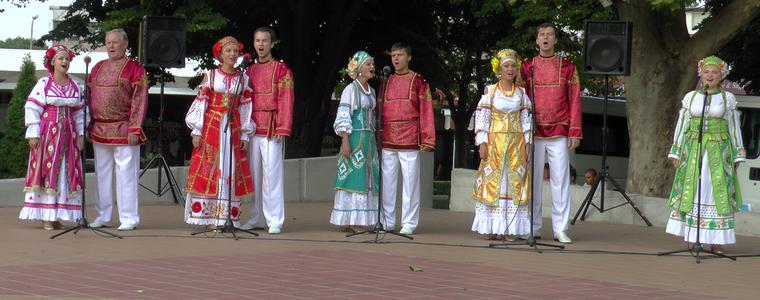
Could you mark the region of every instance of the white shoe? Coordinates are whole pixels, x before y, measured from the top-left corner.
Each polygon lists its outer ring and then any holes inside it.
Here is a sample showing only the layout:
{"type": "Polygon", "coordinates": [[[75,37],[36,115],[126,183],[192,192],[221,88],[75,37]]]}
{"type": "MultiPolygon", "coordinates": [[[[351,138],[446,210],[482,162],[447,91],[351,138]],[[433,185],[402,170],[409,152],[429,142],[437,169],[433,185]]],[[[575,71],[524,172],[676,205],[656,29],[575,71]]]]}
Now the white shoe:
{"type": "Polygon", "coordinates": [[[88,227],[93,228],[97,228],[106,227],[105,223],[98,221],[93,221],[95,222],[90,222],[88,225],[88,227]]]}
{"type": "Polygon", "coordinates": [[[414,228],[410,227],[402,227],[402,228],[399,233],[401,234],[408,235],[412,235],[414,232],[414,228]]]}
{"type": "Polygon", "coordinates": [[[117,229],[117,230],[122,231],[130,231],[136,229],[136,224],[130,223],[122,223],[117,229]]]}
{"type": "Polygon", "coordinates": [[[564,244],[568,244],[572,243],[572,241],[568,235],[564,232],[559,232],[555,233],[554,239],[559,242],[564,244]]]}
{"type": "Polygon", "coordinates": [[[268,233],[273,235],[280,234],[281,232],[281,228],[277,227],[270,227],[268,231],[268,233]]]}

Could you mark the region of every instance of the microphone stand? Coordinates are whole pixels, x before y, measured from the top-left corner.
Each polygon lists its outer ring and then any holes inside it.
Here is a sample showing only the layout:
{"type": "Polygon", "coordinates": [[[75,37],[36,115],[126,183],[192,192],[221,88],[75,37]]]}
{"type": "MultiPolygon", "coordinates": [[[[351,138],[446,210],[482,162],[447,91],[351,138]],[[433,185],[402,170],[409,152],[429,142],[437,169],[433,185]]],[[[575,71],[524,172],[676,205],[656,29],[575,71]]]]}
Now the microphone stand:
{"type": "Polygon", "coordinates": [[[511,246],[527,246],[535,249],[537,253],[542,253],[542,251],[538,246],[552,247],[553,248],[564,249],[565,245],[559,245],[537,242],[534,233],[534,229],[533,222],[535,217],[534,214],[534,197],[535,193],[534,184],[535,165],[534,161],[535,157],[535,134],[537,125],[535,115],[536,113],[535,104],[534,69],[532,61],[529,68],[530,72],[530,86],[532,99],[530,99],[531,108],[531,139],[530,168],[531,180],[529,180],[531,195],[529,206],[530,224],[529,236],[525,240],[510,242],[506,241],[506,235],[502,235],[505,237],[501,243],[490,243],[488,247],[493,248],[502,246],[507,249],[511,246]]]}
{"type": "MultiPolygon", "coordinates": [[[[229,155],[228,162],[228,171],[227,173],[229,181],[227,185],[227,199],[226,220],[224,225],[219,228],[209,228],[199,231],[191,233],[192,236],[199,234],[213,232],[230,233],[235,240],[240,240],[236,234],[238,231],[247,233],[256,236],[260,235],[252,231],[238,228],[235,227],[231,218],[232,188],[234,182],[232,169],[234,168],[233,161],[234,151],[235,151],[233,142],[234,138],[232,133],[230,133],[228,144],[229,155]]],[[[250,60],[244,60],[238,68],[238,81],[235,89],[241,90],[232,99],[227,114],[227,121],[224,127],[223,131],[225,134],[232,131],[229,130],[230,124],[233,120],[235,112],[238,112],[235,108],[240,99],[245,91],[244,83],[243,81],[245,68],[250,60]]]]}
{"type": "MultiPolygon", "coordinates": [[[[99,228],[90,227],[88,222],[86,219],[86,211],[85,207],[86,201],[86,179],[85,172],[86,150],[87,148],[85,143],[80,150],[82,168],[81,177],[82,175],[81,198],[81,215],[77,226],[67,229],[50,237],[50,239],[54,239],[60,236],[71,232],[75,235],[82,229],[89,229],[97,233],[101,233],[116,238],[123,239],[122,236],[109,232],[99,228]]],[[[89,56],[86,56],[84,60],[86,65],[84,91],[81,95],[83,102],[83,113],[82,117],[83,121],[83,133],[86,134],[89,127],[89,125],[87,121],[89,101],[89,91],[88,87],[89,75],[89,65],[90,61],[89,56]]]]}
{"type": "Polygon", "coordinates": [[[691,248],[687,246],[686,249],[658,253],[657,255],[660,256],[669,255],[679,253],[690,252],[696,257],[696,263],[701,263],[702,258],[700,255],[701,252],[711,254],[718,258],[726,258],[736,262],[735,256],[730,256],[710,250],[704,249],[701,243],[701,239],[700,235],[701,231],[701,219],[702,181],[702,165],[704,156],[702,152],[703,147],[703,135],[706,107],[709,105],[711,96],[707,91],[707,85],[705,84],[703,91],[705,95],[703,106],[700,117],[700,123],[699,125],[697,147],[699,156],[698,160],[697,177],[697,182],[698,186],[697,193],[697,211],[696,234],[696,241],[691,248]]]}
{"type": "MultiPolygon", "coordinates": [[[[377,217],[375,225],[370,229],[354,233],[347,234],[346,237],[350,237],[365,234],[375,234],[375,238],[370,242],[378,243],[380,240],[380,234],[390,234],[412,240],[414,237],[392,231],[386,231],[381,221],[383,202],[382,192],[383,188],[382,171],[382,133],[383,131],[382,126],[383,108],[384,100],[380,105],[376,105],[377,108],[376,129],[375,135],[377,151],[380,155],[378,166],[379,181],[378,190],[378,198],[377,217]]],[[[385,85],[390,74],[386,74],[386,67],[383,71],[385,79],[381,81],[381,86],[385,85]]],[[[370,183],[367,184],[367,196],[371,195],[371,188],[369,187],[370,183]]],[[[372,174],[371,169],[368,173],[372,174]]],[[[370,167],[371,165],[371,159],[370,161],[370,167]]]]}

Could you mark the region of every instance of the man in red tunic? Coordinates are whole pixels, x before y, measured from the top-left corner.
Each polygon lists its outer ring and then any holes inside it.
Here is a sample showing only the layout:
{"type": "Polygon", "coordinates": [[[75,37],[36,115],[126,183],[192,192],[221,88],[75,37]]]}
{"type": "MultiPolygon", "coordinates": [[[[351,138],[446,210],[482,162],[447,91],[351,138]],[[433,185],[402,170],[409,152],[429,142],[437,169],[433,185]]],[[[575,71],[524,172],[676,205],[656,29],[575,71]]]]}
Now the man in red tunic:
{"type": "Polygon", "coordinates": [[[270,27],[263,27],[255,30],[253,43],[258,58],[255,64],[249,67],[246,71],[253,89],[253,107],[252,118],[256,128],[249,150],[249,160],[254,182],[254,195],[252,201],[251,219],[240,228],[247,229],[269,227],[269,234],[280,234],[284,220],[283,159],[283,138],[289,136],[291,132],[294,96],[293,87],[293,77],[291,71],[284,62],[273,59],[271,50],[277,41],[275,33],[270,27]]]}
{"type": "Polygon", "coordinates": [[[384,217],[386,230],[394,230],[396,217],[395,213],[397,182],[399,165],[401,169],[403,186],[402,193],[402,227],[400,233],[412,235],[418,224],[420,199],[420,151],[433,151],[435,147],[435,136],[434,119],[431,94],[429,85],[421,75],[409,69],[409,63],[412,57],[412,50],[409,45],[402,43],[395,43],[391,49],[391,57],[395,72],[380,87],[378,101],[382,101],[382,172],[383,186],[382,193],[384,217]]]}
{"type": "Polygon", "coordinates": [[[533,164],[535,174],[533,179],[534,211],[533,225],[536,236],[542,225],[541,207],[545,158],[549,162],[551,194],[553,202],[552,216],[553,230],[555,239],[562,243],[572,243],[566,232],[570,213],[569,192],[569,151],[577,148],[582,137],[581,116],[580,87],[577,70],[570,60],[555,53],[555,47],[557,40],[555,27],[549,23],[538,25],[536,42],[539,49],[539,55],[528,60],[522,65],[521,74],[525,81],[528,94],[535,104],[535,118],[537,125],[534,135],[535,154],[533,164]]]}
{"type": "Polygon", "coordinates": [[[90,91],[90,110],[93,122],[89,130],[89,137],[93,144],[97,178],[97,201],[94,203],[99,216],[89,225],[93,227],[101,227],[110,222],[113,200],[113,173],[119,187],[116,192],[120,223],[119,230],[133,230],[139,222],[138,207],[138,175],[140,167],[140,145],[145,142],[142,126],[147,107],[148,85],[145,69],[136,62],[125,55],[128,44],[127,33],[122,29],[115,29],[106,33],[106,46],[109,59],[98,62],[93,68],[87,83],[90,91]]]}

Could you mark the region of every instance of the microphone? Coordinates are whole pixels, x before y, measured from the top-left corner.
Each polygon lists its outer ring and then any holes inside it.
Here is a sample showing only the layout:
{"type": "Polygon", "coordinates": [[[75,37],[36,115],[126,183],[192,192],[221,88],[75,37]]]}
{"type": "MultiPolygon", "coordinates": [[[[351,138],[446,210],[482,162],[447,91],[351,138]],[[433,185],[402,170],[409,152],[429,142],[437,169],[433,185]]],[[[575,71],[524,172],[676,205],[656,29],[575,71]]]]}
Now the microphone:
{"type": "Polygon", "coordinates": [[[91,61],[92,60],[90,56],[85,56],[84,58],[84,62],[87,66],[91,61]]]}
{"type": "Polygon", "coordinates": [[[391,74],[392,70],[390,66],[387,65],[383,67],[382,72],[383,76],[387,77],[391,74]]]}
{"type": "Polygon", "coordinates": [[[709,85],[707,84],[703,84],[701,87],[701,91],[704,93],[706,93],[709,87],[709,85]]]}

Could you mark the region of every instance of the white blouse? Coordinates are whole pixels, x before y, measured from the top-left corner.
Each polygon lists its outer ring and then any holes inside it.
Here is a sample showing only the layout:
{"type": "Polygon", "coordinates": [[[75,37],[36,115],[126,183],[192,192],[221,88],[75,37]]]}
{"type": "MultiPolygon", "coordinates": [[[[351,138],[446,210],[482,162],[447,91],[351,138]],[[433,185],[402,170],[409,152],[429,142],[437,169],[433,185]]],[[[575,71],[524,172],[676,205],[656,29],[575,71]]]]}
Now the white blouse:
{"type": "Polygon", "coordinates": [[[202,83],[198,86],[197,95],[188,112],[185,120],[188,127],[192,130],[191,134],[194,136],[200,136],[202,132],[204,120],[204,115],[208,105],[209,97],[208,92],[213,91],[221,94],[228,93],[231,95],[236,95],[241,93],[241,91],[245,91],[239,99],[238,114],[241,121],[241,140],[245,141],[249,141],[249,135],[255,131],[256,125],[251,119],[252,107],[252,90],[248,83],[248,76],[243,73],[243,77],[241,82],[238,75],[227,75],[223,73],[218,69],[215,69],[206,73],[202,83]],[[214,83],[209,83],[211,72],[215,72],[214,77],[214,83]]]}
{"type": "MultiPolygon", "coordinates": [[[[353,129],[352,122],[352,114],[357,109],[365,109],[369,108],[370,112],[374,111],[376,102],[374,89],[368,85],[369,91],[364,91],[358,83],[355,81],[346,86],[342,92],[333,127],[336,134],[340,135],[344,132],[350,135],[353,129]],[[357,85],[359,88],[360,99],[356,99],[356,90],[357,85]]],[[[374,114],[371,112],[369,118],[370,124],[365,124],[364,128],[369,128],[374,130],[374,114]]],[[[362,122],[365,120],[359,120],[362,122]]]]}
{"type": "MultiPolygon", "coordinates": [[[[736,109],[737,105],[736,97],[732,93],[723,91],[720,93],[709,95],[709,103],[705,110],[705,117],[724,118],[727,122],[729,138],[732,146],[739,153],[733,162],[745,161],[745,154],[742,137],[740,130],[740,112],[736,109]]],[[[679,160],[681,156],[679,152],[683,144],[686,132],[689,130],[691,118],[699,118],[707,98],[705,94],[695,91],[691,91],[684,96],[673,138],[673,145],[668,157],[672,159],[679,160]]]]}
{"type": "Polygon", "coordinates": [[[486,87],[485,93],[481,98],[478,104],[475,114],[475,144],[478,145],[488,142],[488,131],[490,126],[491,116],[491,108],[506,113],[519,111],[522,128],[526,143],[532,143],[532,115],[530,112],[531,103],[524,89],[520,87],[510,96],[504,95],[494,84],[486,87]],[[490,98],[493,93],[493,99],[490,98]]]}

